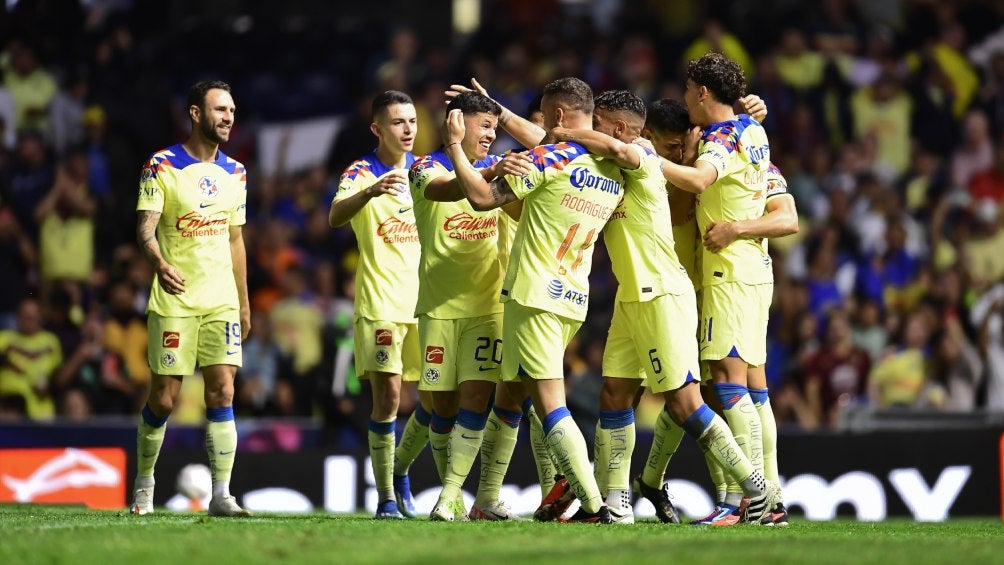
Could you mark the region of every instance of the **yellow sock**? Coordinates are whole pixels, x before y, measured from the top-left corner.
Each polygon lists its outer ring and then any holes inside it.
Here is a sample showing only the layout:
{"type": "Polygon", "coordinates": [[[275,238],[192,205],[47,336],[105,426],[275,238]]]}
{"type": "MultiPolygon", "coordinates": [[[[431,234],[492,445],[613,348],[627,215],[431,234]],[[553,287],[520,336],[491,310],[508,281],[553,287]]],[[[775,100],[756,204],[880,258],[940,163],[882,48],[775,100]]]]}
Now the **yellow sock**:
{"type": "Polygon", "coordinates": [[[376,489],[378,493],[379,502],[390,500],[394,500],[393,483],[392,473],[393,469],[395,432],[395,420],[379,422],[370,419],[368,437],[369,450],[376,489]]]}
{"type": "Polygon", "coordinates": [[[683,428],[675,423],[667,410],[662,410],[655,424],[654,435],[648,458],[642,472],[642,480],[648,486],[661,489],[668,464],[681,442],[684,432],[683,428]]]}

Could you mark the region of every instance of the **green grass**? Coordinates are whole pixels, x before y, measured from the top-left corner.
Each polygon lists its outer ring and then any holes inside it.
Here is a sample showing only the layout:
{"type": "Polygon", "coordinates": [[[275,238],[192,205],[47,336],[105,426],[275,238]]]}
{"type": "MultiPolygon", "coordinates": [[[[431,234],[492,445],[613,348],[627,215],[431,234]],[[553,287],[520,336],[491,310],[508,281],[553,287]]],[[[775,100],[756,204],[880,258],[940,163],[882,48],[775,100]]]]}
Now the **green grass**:
{"type": "Polygon", "coordinates": [[[669,526],[654,522],[617,526],[523,523],[431,523],[424,520],[375,522],[367,516],[319,514],[297,515],[259,515],[245,519],[209,518],[203,514],[162,512],[137,518],[122,511],[91,511],[84,508],[0,505],[0,564],[39,563],[145,563],[362,563],[399,564],[422,563],[485,563],[489,560],[516,565],[526,563],[627,564],[642,563],[808,563],[964,563],[997,562],[1004,544],[1004,527],[998,519],[959,519],[937,524],[895,520],[880,523],[795,521],[787,529],[747,526],[728,528],[669,526]]]}

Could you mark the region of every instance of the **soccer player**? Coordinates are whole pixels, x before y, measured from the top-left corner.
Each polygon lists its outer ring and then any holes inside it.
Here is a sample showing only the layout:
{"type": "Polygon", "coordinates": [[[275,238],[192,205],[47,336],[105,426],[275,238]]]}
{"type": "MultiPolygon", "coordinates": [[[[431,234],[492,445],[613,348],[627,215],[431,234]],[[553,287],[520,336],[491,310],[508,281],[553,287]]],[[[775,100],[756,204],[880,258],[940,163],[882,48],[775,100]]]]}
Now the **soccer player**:
{"type": "Polygon", "coordinates": [[[701,399],[696,332],[698,321],[694,288],[675,253],[667,191],[659,154],[632,142],[639,137],[645,124],[646,109],[640,98],[626,91],[612,91],[597,97],[592,130],[552,129],[555,139],[579,142],[591,152],[616,162],[623,170],[626,181],[625,197],[606,227],[604,237],[619,285],[613,318],[604,354],[604,384],[597,441],[597,460],[607,462],[596,471],[608,489],[607,504],[615,522],[633,523],[629,485],[629,467],[634,437],[634,415],[631,403],[643,372],[653,393],[664,396],[672,427],[656,440],[674,453],[686,430],[696,439],[704,452],[716,457],[752,498],[748,506],[750,519],[758,519],[777,497],[775,485],[768,483],[740,452],[726,425],[701,399]]]}
{"type": "MultiPolygon", "coordinates": [[[[565,404],[562,357],[554,353],[563,351],[585,318],[589,293],[588,279],[595,240],[622,196],[624,183],[617,165],[589,154],[581,145],[566,143],[538,146],[530,151],[534,166],[530,174],[520,177],[510,175],[488,182],[467,165],[458,144],[464,138],[465,126],[462,115],[453,110],[447,118],[447,153],[454,164],[465,195],[475,210],[489,210],[523,199],[523,211],[501,293],[504,306],[504,352],[502,374],[506,380],[520,380],[528,387],[538,414],[544,414],[543,423],[548,446],[583,507],[571,520],[610,523],[611,519],[590,470],[586,445],[565,404]]],[[[593,97],[588,85],[578,79],[564,78],[545,85],[541,105],[546,126],[566,125],[581,128],[591,128],[593,97]]]]}
{"type": "Polygon", "coordinates": [[[358,372],[370,382],[373,398],[369,427],[368,442],[378,496],[377,519],[413,518],[415,513],[408,475],[409,467],[427,443],[431,404],[428,395],[420,394],[421,402],[409,419],[395,449],[395,428],[402,381],[417,382],[420,364],[415,306],[418,292],[417,271],[420,250],[411,195],[408,187],[407,170],[417,159],[411,152],[418,127],[415,108],[409,95],[396,91],[386,91],[373,99],[371,130],[378,140],[377,149],[353,162],[343,173],[329,212],[329,223],[334,228],[350,222],[360,246],[360,258],[356,276],[356,297],[354,319],[355,360],[358,372]]]}
{"type": "MultiPolygon", "coordinates": [[[[709,53],[688,64],[685,99],[691,121],[703,129],[696,161],[692,167],[670,163],[663,167],[667,180],[680,189],[697,194],[696,213],[699,230],[705,234],[714,222],[754,220],[763,215],[770,158],[769,142],[761,125],[747,115],[735,115],[733,105],[745,92],[746,84],[741,68],[734,62],[717,53],[709,53]]],[[[716,254],[702,248],[700,253],[702,293],[700,339],[701,359],[708,361],[714,388],[737,443],[756,469],[763,469],[763,442],[760,418],[747,389],[747,368],[762,365],[766,358],[766,324],[773,286],[771,262],[762,239],[739,239],[716,254]]],[[[730,493],[726,502],[734,508],[725,519],[731,524],[742,520],[747,500],[739,493],[730,493]]]]}
{"type": "Polygon", "coordinates": [[[137,208],[138,214],[137,232],[139,243],[156,274],[148,304],[148,360],[153,374],[148,400],[142,411],[137,444],[137,475],[131,513],[141,515],[153,512],[154,469],[164,437],[166,422],[178,398],[183,377],[194,373],[197,361],[205,380],[206,446],[214,480],[208,514],[219,516],[248,516],[228,490],[238,442],[232,405],[235,374],[242,361],[241,344],[250,331],[250,308],[248,299],[245,249],[241,230],[246,218],[246,168],[220,151],[218,146],[228,140],[237,111],[228,84],[220,81],[202,81],[189,88],[187,107],[193,130],[186,141],[154,153],[142,171],[137,208]]]}
{"type": "MultiPolygon", "coordinates": [[[[499,387],[491,416],[488,410],[490,398],[498,383],[502,350],[502,306],[498,299],[505,267],[500,260],[500,250],[509,243],[504,234],[507,224],[502,210],[475,211],[463,196],[450,160],[442,147],[416,162],[409,172],[421,250],[417,309],[420,343],[424,356],[419,389],[432,392],[433,409],[430,440],[443,488],[429,519],[448,522],[465,517],[461,488],[485,439],[485,451],[491,453],[482,466],[493,466],[493,472],[483,472],[471,519],[507,520],[517,518],[497,495],[515,443],[522,392],[517,390],[514,401],[506,387],[499,387]]],[[[458,144],[466,159],[463,165],[476,167],[489,180],[506,172],[520,175],[528,171],[529,157],[513,153],[504,159],[488,154],[502,109],[493,100],[473,91],[454,96],[447,109],[462,111],[466,134],[458,144]]]]}
{"type": "MultiPolygon", "coordinates": [[[[702,238],[704,248],[713,253],[719,253],[738,239],[751,239],[774,238],[797,233],[799,229],[797,211],[794,199],[788,191],[786,182],[780,170],[772,163],[768,168],[765,214],[758,219],[714,222],[709,225],[702,238]]],[[[769,480],[779,482],[777,458],[777,428],[770,403],[764,363],[747,369],[747,377],[749,392],[760,419],[763,441],[764,475],[769,480]]],[[[761,520],[761,525],[776,526],[788,526],[788,514],[783,502],[779,501],[761,520]]],[[[729,490],[726,484],[726,495],[729,490]]]]}

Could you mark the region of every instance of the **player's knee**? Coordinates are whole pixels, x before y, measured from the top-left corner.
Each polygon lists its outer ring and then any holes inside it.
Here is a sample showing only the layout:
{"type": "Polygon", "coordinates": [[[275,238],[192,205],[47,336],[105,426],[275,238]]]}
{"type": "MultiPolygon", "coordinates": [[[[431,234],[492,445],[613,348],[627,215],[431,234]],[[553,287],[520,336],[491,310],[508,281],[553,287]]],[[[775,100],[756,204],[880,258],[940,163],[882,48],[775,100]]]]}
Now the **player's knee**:
{"type": "Polygon", "coordinates": [[[623,387],[617,386],[612,379],[605,379],[600,392],[600,410],[624,410],[629,408],[633,405],[634,394],[634,390],[627,390],[623,387]]]}

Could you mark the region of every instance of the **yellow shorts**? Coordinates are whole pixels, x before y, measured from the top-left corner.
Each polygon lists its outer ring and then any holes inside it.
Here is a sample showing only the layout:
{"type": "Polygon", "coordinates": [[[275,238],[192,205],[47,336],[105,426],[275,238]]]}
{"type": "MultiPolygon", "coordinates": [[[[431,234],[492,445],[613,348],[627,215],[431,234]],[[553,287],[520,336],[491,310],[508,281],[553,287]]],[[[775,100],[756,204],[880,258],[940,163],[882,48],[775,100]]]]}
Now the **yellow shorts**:
{"type": "Polygon", "coordinates": [[[241,328],[238,310],[234,309],[201,316],[181,317],[164,317],[154,312],[148,312],[148,362],[154,374],[188,376],[194,373],[197,361],[200,367],[221,364],[242,366],[241,328]]]}
{"type": "Polygon", "coordinates": [[[354,322],[354,341],[356,371],[360,379],[368,378],[367,372],[379,372],[402,375],[404,381],[413,382],[418,381],[419,371],[421,367],[417,324],[380,321],[371,320],[367,318],[357,317],[354,322]]]}
{"type": "Polygon", "coordinates": [[[472,380],[499,382],[502,358],[502,312],[480,317],[447,320],[435,319],[424,315],[419,317],[418,327],[421,345],[420,351],[424,352],[419,389],[433,391],[456,391],[462,382],[472,380]]]}
{"type": "Polygon", "coordinates": [[[645,379],[645,383],[654,394],[679,388],[689,381],[697,381],[700,377],[697,342],[694,336],[698,323],[696,301],[692,292],[679,295],[665,294],[647,302],[616,302],[603,357],[603,376],[610,377],[645,379]]]}
{"type": "Polygon", "coordinates": [[[515,381],[525,376],[540,380],[553,379],[562,379],[564,375],[564,350],[583,322],[563,317],[547,311],[524,306],[511,300],[504,304],[503,340],[505,344],[502,366],[502,379],[508,381],[515,381]]]}
{"type": "Polygon", "coordinates": [[[700,360],[716,361],[729,357],[739,357],[752,367],[766,362],[766,342],[767,324],[773,291],[773,284],[750,285],[733,282],[707,286],[702,289],[701,324],[699,334],[700,360]]]}

